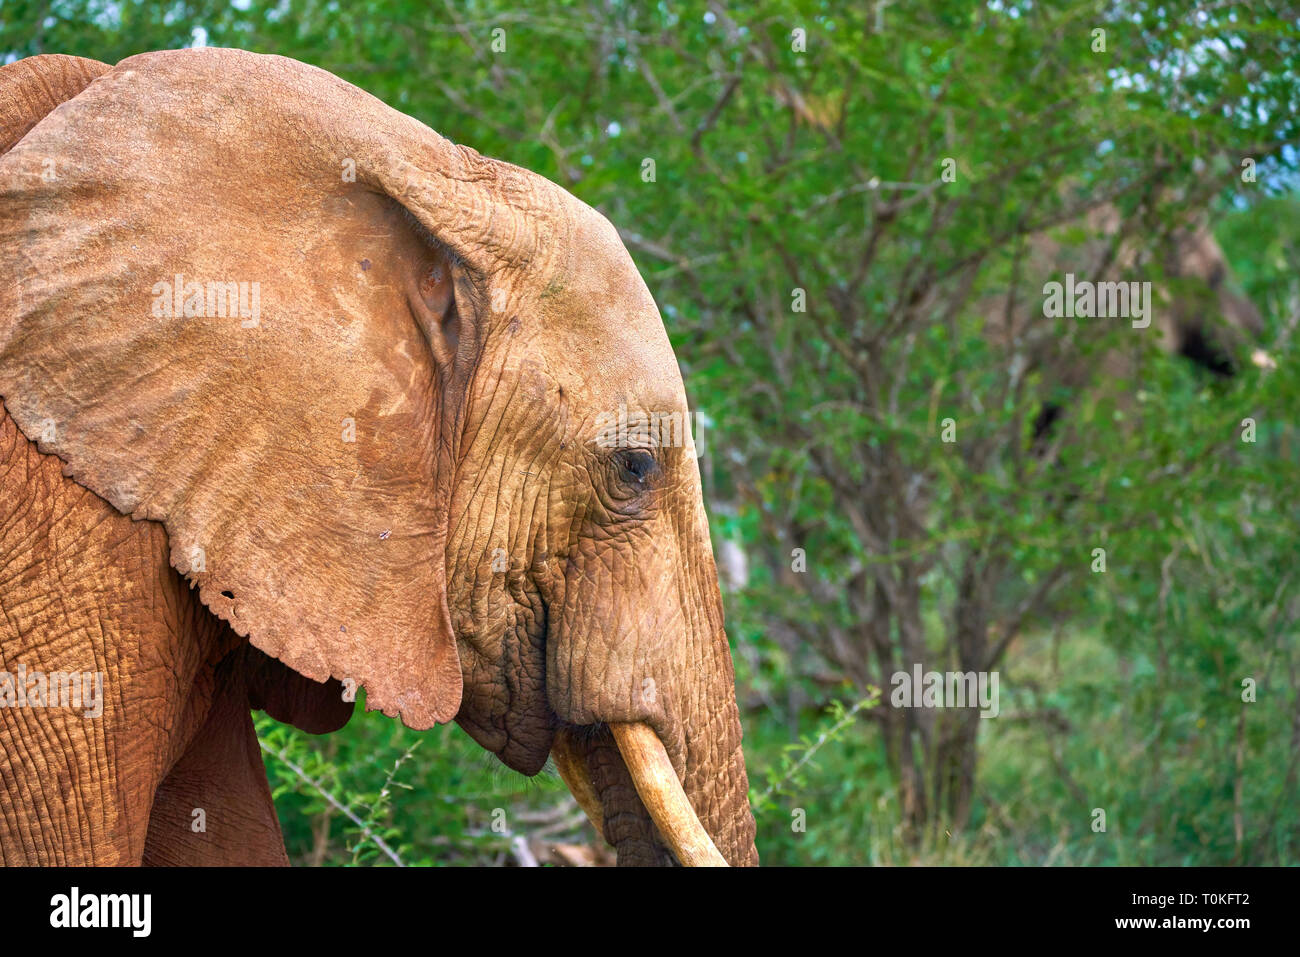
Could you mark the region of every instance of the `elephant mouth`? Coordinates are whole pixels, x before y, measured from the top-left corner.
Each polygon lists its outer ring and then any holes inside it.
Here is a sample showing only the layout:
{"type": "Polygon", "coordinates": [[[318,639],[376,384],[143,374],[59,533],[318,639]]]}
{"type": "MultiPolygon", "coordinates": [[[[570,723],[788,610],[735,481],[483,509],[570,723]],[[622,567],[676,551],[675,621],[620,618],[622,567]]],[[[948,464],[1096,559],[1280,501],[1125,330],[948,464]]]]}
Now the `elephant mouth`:
{"type": "Polygon", "coordinates": [[[620,866],[723,866],[727,864],[687,797],[664,744],[647,723],[608,723],[589,717],[584,725],[568,721],[548,702],[545,653],[550,626],[549,603],[539,600],[541,614],[521,617],[525,625],[500,631],[500,646],[485,654],[474,640],[462,639],[460,647],[462,667],[466,669],[465,696],[456,721],[471,737],[510,768],[528,776],[540,772],[550,755],[570,792],[602,838],[615,849],[620,866]],[[484,681],[482,675],[504,667],[497,681],[484,681]],[[501,708],[500,691],[506,689],[506,706],[501,708]]]}
{"type": "Polygon", "coordinates": [[[557,732],[551,752],[560,775],[595,828],[616,849],[619,866],[726,866],[726,863],[691,806],[661,741],[649,726],[640,722],[623,724],[561,727],[557,732]]]}

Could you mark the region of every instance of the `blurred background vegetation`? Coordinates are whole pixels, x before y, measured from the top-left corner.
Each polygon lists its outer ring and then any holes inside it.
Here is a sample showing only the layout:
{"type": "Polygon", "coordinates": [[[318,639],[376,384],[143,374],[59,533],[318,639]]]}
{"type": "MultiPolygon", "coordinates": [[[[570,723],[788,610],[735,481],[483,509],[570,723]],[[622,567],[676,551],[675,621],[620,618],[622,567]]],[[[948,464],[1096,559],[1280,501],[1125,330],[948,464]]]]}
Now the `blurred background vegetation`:
{"type": "MultiPolygon", "coordinates": [[[[1300,205],[1294,195],[1300,115],[1300,16],[1280,2],[964,2],[549,2],[4,0],[0,8],[0,55],[69,52],[113,63],[137,52],[194,45],[231,46],[294,57],[334,72],[457,141],[546,175],[605,212],[620,229],[662,311],[702,426],[705,480],[736,662],[760,852],[766,864],[1286,864],[1300,851],[1297,438],[1300,205]],[[1232,267],[1227,281],[1257,307],[1265,328],[1251,337],[1278,365],[1268,373],[1242,361],[1232,376],[1209,374],[1122,320],[1055,320],[1041,316],[1044,236],[1067,248],[1101,248],[1167,297],[1180,293],[1169,238],[1200,223],[1210,226],[1232,267]],[[1000,715],[891,709],[889,675],[916,662],[931,670],[994,670],[1000,674],[1000,715]],[[1088,225],[1099,210],[1121,224],[1107,233],[1088,225]],[[1040,416],[1048,403],[1063,413],[1045,434],[1040,416]]],[[[260,716],[258,725],[292,860],[318,864],[607,863],[609,856],[551,770],[530,781],[506,770],[454,726],[417,734],[378,714],[358,714],[341,733],[314,739],[260,716]]]]}

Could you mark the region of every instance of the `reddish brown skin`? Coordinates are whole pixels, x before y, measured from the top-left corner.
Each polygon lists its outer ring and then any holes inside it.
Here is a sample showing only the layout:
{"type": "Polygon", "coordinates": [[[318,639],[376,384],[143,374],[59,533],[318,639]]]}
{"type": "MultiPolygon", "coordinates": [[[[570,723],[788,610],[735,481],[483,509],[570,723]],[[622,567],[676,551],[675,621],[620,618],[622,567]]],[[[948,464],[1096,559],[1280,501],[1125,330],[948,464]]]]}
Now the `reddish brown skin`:
{"type": "Polygon", "coordinates": [[[635,475],[598,438],[600,417],[618,408],[687,417],[686,393],[659,311],[610,222],[544,178],[455,145],[333,76],[296,62],[229,49],[141,54],[111,68],[74,58],[36,57],[0,69],[0,244],[12,258],[13,281],[0,287],[0,393],[6,404],[0,564],[0,664],[105,673],[106,714],[94,720],[53,709],[0,709],[0,843],[7,863],[282,863],[285,858],[248,712],[252,707],[316,733],[346,722],[340,679],[365,687],[368,705],[419,729],[453,719],[512,769],[537,774],[559,735],[570,736],[602,804],[605,833],[623,865],[671,862],[605,725],[638,721],[655,730],[702,825],[730,864],[758,863],[730,656],[696,460],[685,447],[659,448],[635,475]],[[157,311],[150,284],[176,273],[207,281],[264,281],[268,322],[257,328],[157,311]],[[356,425],[354,439],[339,439],[342,416],[356,425]],[[207,831],[191,827],[201,807],[207,831]]]}
{"type": "MultiPolygon", "coordinates": [[[[253,648],[201,604],[191,587],[169,564],[167,534],[158,523],[133,521],[69,478],[57,458],[37,451],[0,404],[0,666],[12,671],[19,663],[41,671],[103,672],[103,716],[87,719],[83,709],[0,708],[0,865],[288,864],[249,709],[258,706],[316,733],[340,728],[352,712],[337,683],[311,683],[253,648]],[[201,830],[194,827],[195,808],[207,815],[201,830]]],[[[10,67],[0,83],[0,153],[6,152],[52,110],[107,70],[105,64],[53,54],[10,67]]]]}
{"type": "Polygon", "coordinates": [[[169,564],[166,532],[158,523],[133,521],[63,475],[60,460],[39,452],[0,409],[0,665],[11,673],[20,661],[30,669],[104,673],[104,713],[98,720],[85,718],[81,709],[0,707],[0,865],[85,865],[162,864],[217,865],[288,864],[249,708],[262,706],[281,719],[317,733],[341,727],[353,711],[338,683],[312,683],[258,652],[200,603],[189,585],[169,564]],[[205,831],[193,830],[195,808],[206,812],[205,831]]]}

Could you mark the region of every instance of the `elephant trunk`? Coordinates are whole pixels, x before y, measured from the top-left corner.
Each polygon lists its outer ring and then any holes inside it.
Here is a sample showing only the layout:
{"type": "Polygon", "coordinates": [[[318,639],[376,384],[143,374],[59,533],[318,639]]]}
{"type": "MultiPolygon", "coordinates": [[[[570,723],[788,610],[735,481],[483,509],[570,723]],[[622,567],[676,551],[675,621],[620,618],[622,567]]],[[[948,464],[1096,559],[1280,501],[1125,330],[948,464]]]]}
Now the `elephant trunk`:
{"type": "Polygon", "coordinates": [[[668,753],[679,760],[683,788],[701,823],[726,862],[734,866],[758,866],[758,854],[755,844],[755,823],[749,804],[748,784],[736,690],[735,673],[724,622],[723,605],[706,518],[702,509],[692,517],[693,529],[683,537],[684,594],[687,598],[686,628],[693,638],[686,644],[693,650],[684,672],[684,688],[667,687],[668,700],[663,720],[655,725],[668,746],[668,753]]]}
{"type": "Polygon", "coordinates": [[[705,829],[727,863],[733,866],[758,866],[759,860],[755,839],[755,823],[749,804],[749,785],[742,743],[742,733],[735,695],[734,672],[725,633],[719,627],[717,634],[718,654],[725,659],[725,665],[711,676],[718,686],[699,693],[695,699],[703,713],[689,715],[686,725],[694,731],[685,742],[686,764],[684,788],[705,829]]]}
{"type": "Polygon", "coordinates": [[[716,579],[703,576],[706,600],[695,605],[703,613],[683,616],[696,640],[665,640],[672,647],[693,649],[691,660],[672,669],[672,676],[658,681],[654,705],[646,715],[617,710],[601,721],[563,725],[551,750],[559,772],[599,832],[617,849],[619,864],[756,865],[755,826],[748,802],[748,781],[741,743],[742,734],[734,688],[734,671],[722,618],[716,579]]]}
{"type": "Polygon", "coordinates": [[[648,504],[609,504],[641,517],[629,530],[613,529],[607,516],[592,522],[565,560],[563,583],[548,619],[546,692],[561,727],[551,750],[561,774],[607,840],[617,848],[620,865],[662,863],[756,865],[755,824],[750,808],[734,671],[696,461],[689,448],[664,443],[655,467],[681,476],[671,487],[658,486],[648,504]]]}

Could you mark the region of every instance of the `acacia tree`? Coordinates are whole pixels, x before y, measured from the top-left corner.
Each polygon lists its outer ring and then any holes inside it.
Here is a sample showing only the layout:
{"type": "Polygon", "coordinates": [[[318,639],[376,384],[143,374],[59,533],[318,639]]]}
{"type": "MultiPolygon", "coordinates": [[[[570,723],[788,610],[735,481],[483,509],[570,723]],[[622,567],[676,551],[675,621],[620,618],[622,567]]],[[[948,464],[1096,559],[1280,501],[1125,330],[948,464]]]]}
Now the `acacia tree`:
{"type": "MultiPolygon", "coordinates": [[[[1103,276],[1125,242],[1130,266],[1172,296],[1157,255],[1167,237],[1224,192],[1249,193],[1240,180],[1242,158],[1276,169],[1296,137],[1287,72],[1296,47],[1265,9],[1221,8],[1214,14],[1136,4],[984,9],[933,4],[884,14],[714,13],[714,32],[692,39],[671,27],[628,48],[644,84],[624,82],[628,135],[657,158],[657,226],[625,237],[652,265],[656,289],[685,322],[691,381],[727,398],[725,408],[710,408],[723,438],[715,466],[716,492],[740,499],[756,527],[776,590],[758,588],[748,597],[756,618],[798,668],[847,676],[862,691],[910,668],[994,671],[1027,626],[1078,609],[1077,590],[1092,576],[1092,547],[1109,546],[1167,512],[1167,484],[1198,490],[1207,506],[1258,489],[1258,472],[1224,473],[1238,437],[1226,427],[1207,435],[1208,417],[1242,418],[1229,395],[1218,411],[1181,415],[1187,387],[1126,324],[1040,319],[1033,333],[996,336],[989,326],[1012,326],[1008,313],[1040,306],[1045,276],[1031,249],[1048,229],[1063,243],[1083,240],[1088,214],[1108,206],[1121,217],[1084,275],[1103,276]],[[1031,453],[1032,425],[1047,400],[1071,408],[1045,455],[1031,453]],[[711,95],[697,83],[674,88],[659,79],[659,63],[670,56],[714,74],[711,95]],[[1100,386],[1116,349],[1138,352],[1137,380],[1100,386]],[[793,548],[807,554],[805,574],[791,565],[793,548]],[[1119,400],[1141,388],[1142,412],[1119,400]],[[943,420],[955,425],[955,442],[942,441],[943,420]],[[1077,387],[1060,394],[1067,366],[1077,387]]],[[[906,822],[960,828],[970,819],[979,719],[973,711],[881,708],[867,712],[880,726],[906,822]]],[[[620,184],[597,194],[622,222],[647,222],[636,193],[620,184]]],[[[1127,574],[1149,576],[1167,554],[1154,551],[1127,574]]],[[[1237,583],[1262,602],[1272,596],[1250,580],[1237,583]]]]}

